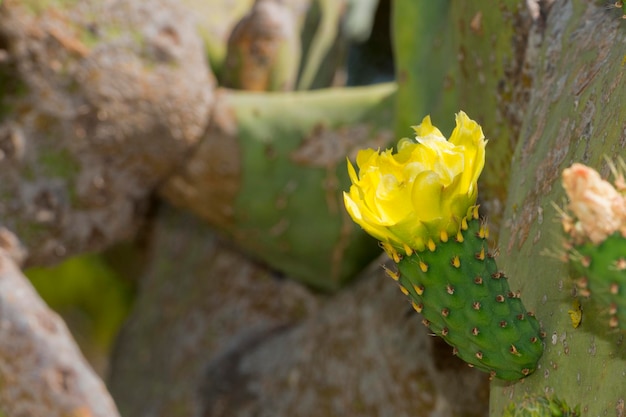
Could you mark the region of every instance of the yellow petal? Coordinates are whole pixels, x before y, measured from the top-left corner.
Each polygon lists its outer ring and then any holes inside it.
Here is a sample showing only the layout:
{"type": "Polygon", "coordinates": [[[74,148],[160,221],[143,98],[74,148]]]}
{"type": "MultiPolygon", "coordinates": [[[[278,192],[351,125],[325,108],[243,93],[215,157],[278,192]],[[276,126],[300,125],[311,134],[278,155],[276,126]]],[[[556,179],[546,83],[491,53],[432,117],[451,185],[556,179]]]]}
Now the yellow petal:
{"type": "Polygon", "coordinates": [[[367,211],[363,212],[361,210],[358,203],[353,200],[351,196],[344,192],[343,194],[344,198],[344,202],[346,209],[354,221],[356,223],[360,226],[369,234],[378,240],[385,241],[389,240],[390,233],[386,227],[379,225],[371,214],[368,215],[367,211]]]}
{"type": "Polygon", "coordinates": [[[441,196],[443,189],[439,175],[431,171],[424,171],[417,176],[413,184],[411,196],[412,201],[415,212],[418,218],[425,222],[442,217],[441,204],[441,196]]]}
{"type": "Polygon", "coordinates": [[[425,250],[427,242],[440,242],[443,236],[454,236],[458,231],[458,227],[476,201],[477,193],[477,180],[484,166],[486,140],[479,125],[461,111],[456,117],[457,124],[449,141],[432,124],[429,116],[425,117],[420,125],[414,127],[416,139],[400,139],[395,150],[389,149],[383,151],[370,149],[357,152],[356,167],[348,161],[348,170],[352,185],[348,193],[344,193],[344,201],[347,210],[356,223],[369,233],[399,253],[425,250]]]}
{"type": "Polygon", "coordinates": [[[358,182],[358,177],[354,168],[354,167],[351,162],[348,158],[346,158],[347,164],[347,168],[350,179],[353,184],[358,182]]]}
{"type": "Polygon", "coordinates": [[[445,139],[440,130],[432,125],[431,120],[429,114],[425,117],[424,117],[421,124],[412,127],[418,137],[437,136],[445,139]]]}
{"type": "Polygon", "coordinates": [[[455,145],[471,145],[476,147],[481,140],[484,140],[484,135],[481,127],[478,123],[471,119],[461,110],[456,116],[456,125],[450,137],[449,142],[455,145]]]}

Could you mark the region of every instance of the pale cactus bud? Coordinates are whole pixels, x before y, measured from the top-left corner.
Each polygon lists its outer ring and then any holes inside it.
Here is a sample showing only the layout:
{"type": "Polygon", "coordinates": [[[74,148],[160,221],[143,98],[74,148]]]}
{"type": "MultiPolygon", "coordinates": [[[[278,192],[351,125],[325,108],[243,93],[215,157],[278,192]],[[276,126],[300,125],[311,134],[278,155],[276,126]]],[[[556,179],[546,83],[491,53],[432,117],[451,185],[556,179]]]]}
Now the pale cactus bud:
{"type": "Polygon", "coordinates": [[[596,244],[602,242],[610,235],[618,231],[626,236],[626,201],[623,195],[619,192],[608,182],[602,179],[596,171],[582,164],[576,163],[564,170],[562,175],[563,185],[570,201],[569,208],[578,220],[572,224],[572,218],[564,218],[564,229],[576,240],[588,239],[596,244]]]}

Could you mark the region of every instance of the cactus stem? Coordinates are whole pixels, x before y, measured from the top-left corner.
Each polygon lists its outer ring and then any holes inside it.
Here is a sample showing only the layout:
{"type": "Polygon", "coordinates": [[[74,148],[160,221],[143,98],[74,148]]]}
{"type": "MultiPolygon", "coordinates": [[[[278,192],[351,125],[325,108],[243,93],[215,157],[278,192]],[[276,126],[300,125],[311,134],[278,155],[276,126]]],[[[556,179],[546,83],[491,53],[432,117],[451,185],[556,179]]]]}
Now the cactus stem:
{"type": "Polygon", "coordinates": [[[460,268],[460,259],[458,255],[457,255],[453,257],[451,261],[451,265],[456,268],[460,268]]]}

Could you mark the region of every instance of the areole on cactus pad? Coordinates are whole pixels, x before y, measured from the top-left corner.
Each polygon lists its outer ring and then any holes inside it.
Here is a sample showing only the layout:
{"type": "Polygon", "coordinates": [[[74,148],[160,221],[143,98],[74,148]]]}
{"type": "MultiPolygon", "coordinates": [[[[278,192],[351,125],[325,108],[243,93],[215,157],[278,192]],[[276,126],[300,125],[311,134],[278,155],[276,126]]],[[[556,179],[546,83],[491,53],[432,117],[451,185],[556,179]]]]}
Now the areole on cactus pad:
{"type": "Polygon", "coordinates": [[[349,192],[344,194],[345,205],[353,220],[381,242],[382,246],[398,266],[398,271],[387,271],[409,298],[415,310],[424,316],[423,323],[453,347],[453,352],[472,366],[490,373],[492,377],[510,380],[522,378],[533,372],[543,352],[540,327],[534,315],[526,311],[519,294],[511,291],[505,274],[498,270],[494,257],[488,246],[488,228],[479,218],[476,204],[478,178],[484,165],[486,142],[481,127],[461,111],[456,118],[456,126],[448,141],[427,117],[415,128],[416,139],[401,139],[395,152],[389,149],[382,152],[370,149],[360,151],[356,160],[359,171],[348,161],[348,168],[352,182],[349,192]]]}

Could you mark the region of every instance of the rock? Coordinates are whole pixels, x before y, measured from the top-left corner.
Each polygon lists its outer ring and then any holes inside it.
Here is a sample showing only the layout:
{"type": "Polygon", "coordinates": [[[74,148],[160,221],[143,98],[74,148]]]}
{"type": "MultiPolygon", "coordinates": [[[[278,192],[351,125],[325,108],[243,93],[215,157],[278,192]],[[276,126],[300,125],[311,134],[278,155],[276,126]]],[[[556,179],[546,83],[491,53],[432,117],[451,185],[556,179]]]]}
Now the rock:
{"type": "Polygon", "coordinates": [[[302,285],[276,276],[263,266],[255,263],[214,236],[209,229],[196,219],[167,210],[161,213],[153,237],[156,243],[149,257],[150,268],[143,277],[135,310],[120,337],[111,366],[110,389],[123,415],[142,417],[175,416],[270,416],[311,417],[335,415],[366,416],[475,416],[488,414],[488,376],[470,368],[451,355],[451,347],[430,336],[405,298],[377,264],[366,271],[361,279],[332,297],[314,293],[302,285]]]}

